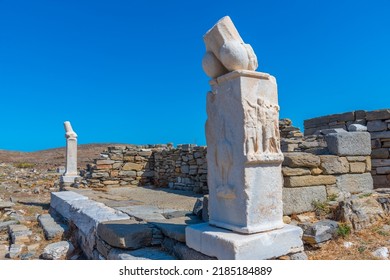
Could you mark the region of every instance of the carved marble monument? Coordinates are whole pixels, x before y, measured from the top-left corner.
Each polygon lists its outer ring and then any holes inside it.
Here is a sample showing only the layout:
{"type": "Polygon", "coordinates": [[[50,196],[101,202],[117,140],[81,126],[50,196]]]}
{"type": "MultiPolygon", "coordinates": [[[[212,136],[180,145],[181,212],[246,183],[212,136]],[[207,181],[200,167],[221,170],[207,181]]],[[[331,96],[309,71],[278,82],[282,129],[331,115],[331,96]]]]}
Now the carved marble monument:
{"type": "Polygon", "coordinates": [[[207,75],[214,79],[210,82],[212,90],[207,95],[207,118],[206,127],[209,198],[209,223],[186,227],[186,240],[188,246],[207,255],[223,259],[267,259],[302,251],[303,247],[301,239],[302,232],[300,228],[283,224],[283,215],[282,192],[283,180],[281,169],[283,155],[280,149],[280,139],[278,126],[279,112],[276,79],[271,75],[254,71],[257,67],[257,59],[250,45],[244,43],[229,17],[224,17],[211,29],[205,34],[206,54],[203,60],[203,67],[207,75]]]}
{"type": "Polygon", "coordinates": [[[66,184],[70,184],[74,183],[75,179],[79,177],[77,169],[77,135],[73,130],[70,122],[69,121],[65,121],[64,123],[66,143],[66,168],[65,172],[61,177],[61,183],[66,184]]]}

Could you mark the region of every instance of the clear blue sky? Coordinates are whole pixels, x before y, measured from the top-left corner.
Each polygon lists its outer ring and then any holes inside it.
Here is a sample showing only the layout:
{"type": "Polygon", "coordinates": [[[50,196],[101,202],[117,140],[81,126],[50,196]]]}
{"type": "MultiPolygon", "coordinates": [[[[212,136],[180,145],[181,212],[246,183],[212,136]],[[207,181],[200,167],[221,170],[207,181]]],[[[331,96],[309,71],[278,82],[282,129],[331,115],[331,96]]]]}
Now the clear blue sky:
{"type": "Polygon", "coordinates": [[[245,42],[251,44],[258,57],[259,65],[258,71],[270,73],[277,78],[281,116],[291,118],[295,125],[302,127],[304,119],[358,109],[370,110],[390,107],[390,0],[353,1],[280,0],[272,1],[178,1],[80,0],[0,0],[0,112],[1,126],[0,149],[30,151],[65,146],[63,122],[69,119],[79,136],[79,143],[114,142],[142,144],[153,143],[195,143],[204,146],[205,100],[209,79],[202,71],[201,60],[205,50],[202,35],[226,14],[231,17],[245,42]]]}

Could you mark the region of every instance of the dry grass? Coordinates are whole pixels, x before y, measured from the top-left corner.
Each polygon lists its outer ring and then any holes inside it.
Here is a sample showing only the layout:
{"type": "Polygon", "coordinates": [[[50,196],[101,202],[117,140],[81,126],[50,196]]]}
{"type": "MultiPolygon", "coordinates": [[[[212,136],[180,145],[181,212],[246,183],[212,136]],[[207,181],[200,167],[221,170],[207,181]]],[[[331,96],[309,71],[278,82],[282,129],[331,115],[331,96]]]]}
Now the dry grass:
{"type": "Polygon", "coordinates": [[[378,259],[372,255],[372,252],[381,247],[390,247],[390,231],[383,230],[383,225],[390,224],[390,218],[385,220],[370,227],[360,231],[352,233],[345,238],[339,237],[334,240],[326,242],[320,249],[314,250],[307,250],[306,252],[310,260],[373,260],[378,259]],[[353,245],[347,249],[344,245],[345,242],[351,242],[353,245]]]}

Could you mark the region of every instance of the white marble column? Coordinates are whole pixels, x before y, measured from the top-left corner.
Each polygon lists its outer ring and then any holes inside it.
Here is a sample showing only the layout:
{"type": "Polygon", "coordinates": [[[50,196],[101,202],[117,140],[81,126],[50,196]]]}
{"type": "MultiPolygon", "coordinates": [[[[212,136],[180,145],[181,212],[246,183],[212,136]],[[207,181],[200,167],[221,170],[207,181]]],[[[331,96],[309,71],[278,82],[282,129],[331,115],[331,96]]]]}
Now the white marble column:
{"type": "Polygon", "coordinates": [[[72,184],[78,176],[77,165],[77,135],[73,130],[71,125],[69,121],[64,122],[64,123],[66,143],[66,168],[65,172],[61,178],[61,182],[69,184],[72,184]]]}

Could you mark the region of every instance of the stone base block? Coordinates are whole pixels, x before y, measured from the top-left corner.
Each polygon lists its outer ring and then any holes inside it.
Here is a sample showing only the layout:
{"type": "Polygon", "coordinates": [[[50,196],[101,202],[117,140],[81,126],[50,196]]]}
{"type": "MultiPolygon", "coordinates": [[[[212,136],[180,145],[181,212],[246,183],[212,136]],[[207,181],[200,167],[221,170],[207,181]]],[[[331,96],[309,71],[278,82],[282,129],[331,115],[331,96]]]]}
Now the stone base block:
{"type": "Polygon", "coordinates": [[[212,226],[206,223],[186,227],[186,242],[187,246],[206,255],[222,260],[251,260],[272,259],[280,256],[303,251],[302,233],[302,229],[296,226],[286,225],[283,228],[261,233],[251,234],[240,234],[235,232],[212,226]]]}
{"type": "Polygon", "coordinates": [[[76,176],[63,175],[62,177],[61,175],[60,181],[61,183],[66,184],[73,184],[75,181],[75,179],[81,177],[76,175],[76,176]]]}

